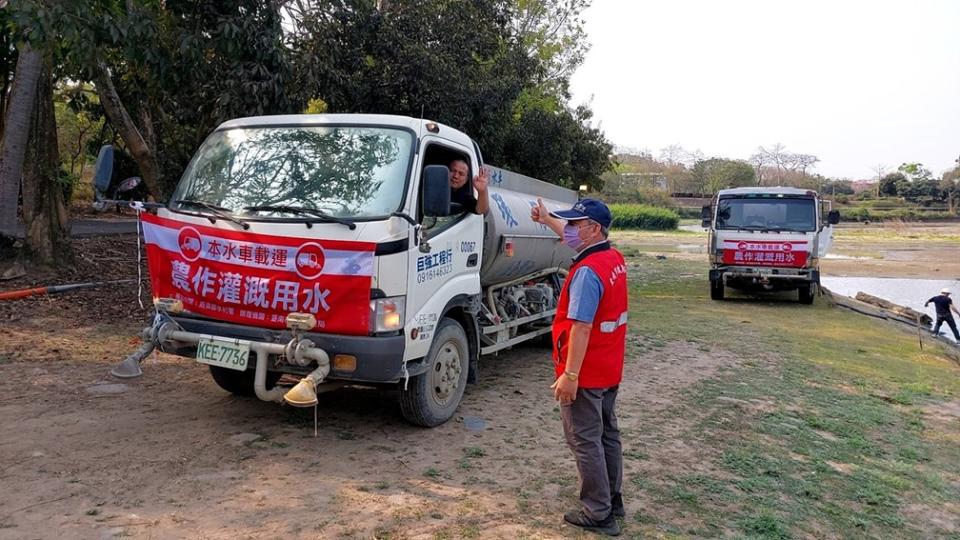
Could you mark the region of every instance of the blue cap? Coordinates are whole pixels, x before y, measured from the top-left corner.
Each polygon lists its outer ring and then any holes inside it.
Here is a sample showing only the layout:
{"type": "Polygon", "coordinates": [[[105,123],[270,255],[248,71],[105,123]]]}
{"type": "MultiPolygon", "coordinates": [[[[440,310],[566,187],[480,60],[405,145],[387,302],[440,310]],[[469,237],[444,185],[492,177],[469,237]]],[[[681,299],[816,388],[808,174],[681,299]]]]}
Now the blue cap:
{"type": "Polygon", "coordinates": [[[586,219],[590,219],[598,223],[605,228],[609,228],[612,221],[612,216],[610,210],[603,202],[593,199],[582,199],[575,204],[572,209],[561,211],[550,212],[550,216],[571,221],[586,219]]]}

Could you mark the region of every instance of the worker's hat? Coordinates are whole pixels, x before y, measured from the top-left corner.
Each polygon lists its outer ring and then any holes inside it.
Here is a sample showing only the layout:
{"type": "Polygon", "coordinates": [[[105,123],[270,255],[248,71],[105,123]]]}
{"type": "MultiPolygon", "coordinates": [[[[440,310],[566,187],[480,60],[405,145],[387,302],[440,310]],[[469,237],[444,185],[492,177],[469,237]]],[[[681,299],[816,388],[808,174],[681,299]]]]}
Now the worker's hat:
{"type": "Polygon", "coordinates": [[[586,219],[590,219],[598,223],[605,228],[609,228],[612,221],[612,216],[610,210],[603,202],[593,199],[582,199],[575,204],[570,210],[554,211],[549,213],[554,217],[571,221],[586,219]]]}
{"type": "Polygon", "coordinates": [[[950,289],[945,287],[946,288],[941,289],[940,294],[943,295],[950,295],[951,293],[950,289]]]}

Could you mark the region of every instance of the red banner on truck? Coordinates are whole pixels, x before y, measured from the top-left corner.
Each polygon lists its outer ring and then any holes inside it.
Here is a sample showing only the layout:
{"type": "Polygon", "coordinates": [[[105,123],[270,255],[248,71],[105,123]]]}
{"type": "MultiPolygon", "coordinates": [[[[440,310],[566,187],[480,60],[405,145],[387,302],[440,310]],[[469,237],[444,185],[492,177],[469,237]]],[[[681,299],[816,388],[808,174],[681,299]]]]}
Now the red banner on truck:
{"type": "Polygon", "coordinates": [[[807,246],[807,241],[762,241],[724,240],[722,262],[729,265],[756,266],[783,267],[799,268],[805,266],[808,257],[807,246]]]}
{"type": "Polygon", "coordinates": [[[144,213],[142,217],[153,296],[181,300],[188,311],[225,321],[270,328],[284,328],[286,315],[292,312],[311,313],[317,317],[317,330],[330,333],[360,335],[369,333],[369,302],[376,243],[298,238],[249,233],[191,224],[144,213]]]}

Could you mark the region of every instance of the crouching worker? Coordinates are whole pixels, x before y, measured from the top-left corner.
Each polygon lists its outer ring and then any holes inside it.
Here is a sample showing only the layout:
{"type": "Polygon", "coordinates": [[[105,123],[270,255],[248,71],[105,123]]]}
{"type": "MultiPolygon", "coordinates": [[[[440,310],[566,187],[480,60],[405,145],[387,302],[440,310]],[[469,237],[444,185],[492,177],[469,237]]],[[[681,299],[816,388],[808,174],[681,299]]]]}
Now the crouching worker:
{"type": "Polygon", "coordinates": [[[615,403],[623,369],[628,302],[625,258],[606,240],[612,219],[609,209],[600,201],[585,198],[566,211],[548,212],[541,201],[532,210],[530,218],[551,228],[577,253],[561,292],[552,331],[553,351],[556,379],[552,386],[555,398],[560,402],[562,422],[566,440],[576,460],[579,476],[581,509],[564,514],[565,521],[577,527],[614,536],[621,532],[616,518],[625,516],[622,494],[622,449],[615,411],[615,403]]]}

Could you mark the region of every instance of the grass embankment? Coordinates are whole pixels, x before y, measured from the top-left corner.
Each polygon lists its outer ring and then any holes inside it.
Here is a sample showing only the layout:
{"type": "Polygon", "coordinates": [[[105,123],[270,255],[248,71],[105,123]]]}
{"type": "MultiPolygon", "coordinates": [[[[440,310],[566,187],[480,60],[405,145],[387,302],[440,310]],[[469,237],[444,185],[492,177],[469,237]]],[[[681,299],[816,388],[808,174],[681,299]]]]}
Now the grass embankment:
{"type": "MultiPolygon", "coordinates": [[[[653,467],[645,474],[629,475],[624,485],[627,498],[644,502],[642,510],[627,518],[629,536],[742,536],[762,538],[823,537],[928,538],[956,534],[958,501],[960,494],[960,434],[956,397],[960,389],[960,370],[928,344],[921,353],[916,336],[855,314],[829,307],[820,299],[813,307],[797,305],[794,293],[766,299],[735,298],[722,303],[708,300],[705,263],[633,255],[631,303],[632,356],[677,341],[694,342],[699,350],[739,358],[739,364],[729,366],[717,376],[693,386],[669,416],[687,419],[679,441],[656,436],[664,445],[690,448],[702,464],[698,467],[653,467]]],[[[627,460],[645,458],[627,451],[627,460]]],[[[652,429],[666,420],[650,419],[652,429]]]]}
{"type": "Polygon", "coordinates": [[[679,214],[672,209],[636,204],[610,204],[610,208],[613,218],[612,228],[619,229],[665,230],[675,230],[680,220],[679,214]]]}

